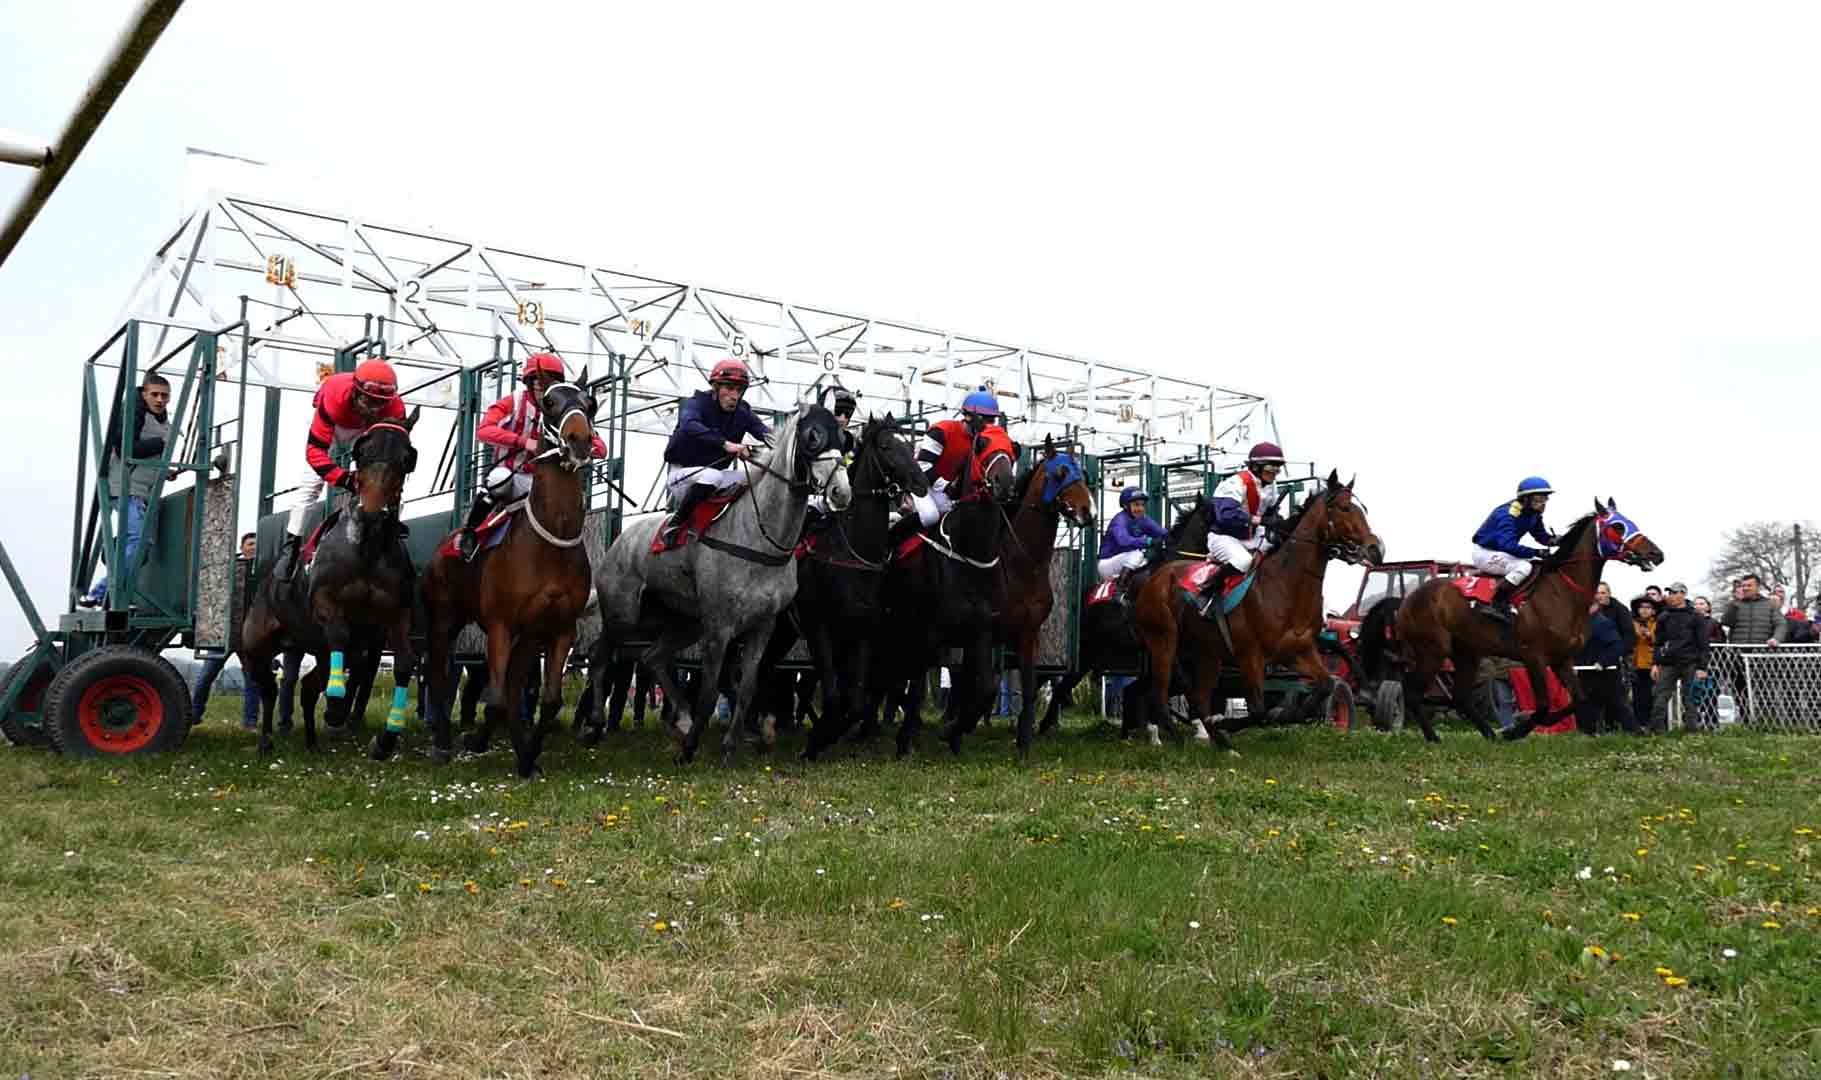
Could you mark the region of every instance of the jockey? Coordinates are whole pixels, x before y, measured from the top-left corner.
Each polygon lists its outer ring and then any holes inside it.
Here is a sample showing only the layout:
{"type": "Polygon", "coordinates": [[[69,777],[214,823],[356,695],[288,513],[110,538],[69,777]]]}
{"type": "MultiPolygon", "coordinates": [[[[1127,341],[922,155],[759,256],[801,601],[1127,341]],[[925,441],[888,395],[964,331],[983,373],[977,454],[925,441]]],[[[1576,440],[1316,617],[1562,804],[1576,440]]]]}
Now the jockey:
{"type": "MultiPolygon", "coordinates": [[[[832,410],[839,426],[840,436],[840,449],[844,457],[850,460],[857,447],[857,438],[852,428],[852,420],[857,409],[857,399],[853,392],[841,386],[834,386],[832,410]]],[[[818,492],[811,495],[807,505],[817,519],[829,516],[826,493],[818,492]]]]}
{"type": "MultiPolygon", "coordinates": [[[[1285,462],[1282,449],[1276,443],[1260,442],[1249,451],[1245,468],[1226,478],[1215,490],[1213,501],[1213,520],[1208,539],[1208,559],[1242,575],[1250,570],[1256,555],[1266,544],[1264,524],[1275,516],[1282,492],[1274,483],[1285,462]]],[[[1206,591],[1212,592],[1213,582],[1211,577],[1206,591]]]]}
{"type": "Polygon", "coordinates": [[[350,445],[373,424],[383,421],[402,422],[406,416],[394,369],[384,359],[373,357],[361,362],[354,371],[331,375],[321,383],[314,398],[315,412],[309,428],[305,455],[308,469],[299,483],[286,528],[286,536],[273,566],[287,565],[287,577],[294,579],[299,568],[296,559],[308,509],[322,496],[325,485],[355,492],[358,481],[357,473],[339,467],[330,456],[331,449],[350,445]]]}
{"type": "Polygon", "coordinates": [[[763,441],[771,432],[742,399],[750,383],[749,371],[741,360],[730,356],[716,363],[709,376],[710,390],[696,392],[679,409],[678,425],[665,448],[664,458],[667,468],[667,488],[677,507],[664,528],[664,542],[673,547],[681,537],[691,511],[708,497],[731,490],[745,480],[742,471],[730,465],[730,460],[750,460],[751,448],[741,441],[746,435],[763,441]]]}
{"type": "Polygon", "coordinates": [[[1127,486],[1118,497],[1122,510],[1110,520],[1099,548],[1098,575],[1101,581],[1123,576],[1141,569],[1148,563],[1151,552],[1164,546],[1168,536],[1160,524],[1146,515],[1148,496],[1142,489],[1127,486]]]}
{"type": "Polygon", "coordinates": [[[1471,565],[1482,574],[1503,577],[1489,605],[1481,610],[1490,616],[1506,622],[1512,621],[1514,613],[1510,605],[1511,594],[1532,574],[1532,561],[1547,553],[1526,547],[1519,541],[1527,536],[1546,546],[1556,544],[1556,538],[1543,524],[1543,512],[1553,489],[1545,478],[1533,476],[1523,480],[1518,487],[1516,498],[1494,509],[1472,537],[1471,565]]]}
{"type": "MultiPolygon", "coordinates": [[[[464,561],[472,561],[478,549],[475,531],[493,510],[529,496],[541,439],[542,399],[549,388],[567,378],[561,359],[550,352],[538,352],[527,357],[519,377],[527,389],[510,394],[489,406],[476,430],[476,439],[492,447],[492,465],[481,488],[477,491],[466,522],[457,535],[458,548],[464,561]]],[[[606,449],[598,435],[594,435],[593,457],[605,457],[606,449]]]]}
{"type": "Polygon", "coordinates": [[[961,407],[962,419],[944,420],[930,426],[920,444],[916,458],[931,486],[927,496],[912,496],[920,521],[925,528],[931,527],[954,506],[946,491],[948,485],[958,482],[971,457],[975,440],[1002,416],[996,397],[983,386],[966,396],[961,407]]]}

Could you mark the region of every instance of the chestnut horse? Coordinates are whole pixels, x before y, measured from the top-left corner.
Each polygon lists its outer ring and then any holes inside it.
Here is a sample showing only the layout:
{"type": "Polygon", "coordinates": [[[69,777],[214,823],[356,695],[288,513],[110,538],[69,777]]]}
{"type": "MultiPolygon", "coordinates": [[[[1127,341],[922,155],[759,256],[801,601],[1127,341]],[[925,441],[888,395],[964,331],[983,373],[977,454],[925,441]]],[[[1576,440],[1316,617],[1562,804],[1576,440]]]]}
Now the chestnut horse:
{"type": "Polygon", "coordinates": [[[1447,660],[1453,663],[1453,705],[1489,739],[1497,734],[1478,696],[1480,660],[1491,655],[1522,661],[1532,687],[1545,687],[1544,669],[1552,670],[1572,699],[1565,709],[1551,714],[1544,702],[1507,735],[1516,739],[1563,716],[1574,716],[1583,694],[1573,665],[1585,642],[1587,614],[1607,561],[1618,559],[1648,571],[1663,562],[1664,554],[1609,498],[1603,506],[1596,499],[1594,512],[1576,521],[1563,535],[1556,552],[1534,561],[1532,573],[1513,599],[1527,598],[1512,624],[1497,622],[1474,610],[1447,578],[1433,578],[1409,593],[1395,609],[1395,635],[1403,654],[1405,707],[1412,709],[1427,741],[1439,741],[1426,695],[1447,660]]]}
{"type": "Polygon", "coordinates": [[[1267,663],[1290,664],[1312,682],[1313,690],[1304,697],[1297,720],[1322,711],[1332,691],[1333,679],[1316,650],[1315,639],[1322,626],[1322,584],[1328,562],[1337,557],[1350,563],[1370,565],[1382,560],[1382,544],[1371,528],[1362,505],[1354,501],[1351,482],[1343,485],[1332,471],[1323,490],[1279,528],[1279,547],[1258,557],[1248,591],[1227,618],[1232,640],[1231,655],[1214,621],[1201,613],[1199,602],[1186,596],[1178,579],[1199,564],[1193,560],[1168,563],[1140,588],[1136,604],[1136,629],[1147,656],[1151,706],[1156,717],[1167,717],[1174,673],[1180,671],[1191,713],[1222,748],[1231,748],[1225,733],[1242,726],[1229,717],[1216,724],[1212,715],[1213,698],[1225,659],[1236,661],[1252,718],[1264,717],[1262,690],[1267,663]]]}
{"type": "MultiPolygon", "coordinates": [[[[433,731],[432,761],[447,762],[452,755],[450,717],[455,688],[451,654],[454,637],[470,622],[478,623],[485,635],[489,677],[482,723],[465,737],[468,751],[484,752],[493,727],[503,719],[511,733],[520,777],[536,776],[544,736],[561,706],[561,682],[591,584],[589,558],[583,544],[586,465],[603,449],[592,428],[597,403],[587,389],[586,369],[577,381],[551,385],[541,398],[541,443],[530,493],[504,541],[467,562],[445,540],[428,565],[424,587],[428,629],[430,720],[433,731]],[[541,652],[545,657],[538,717],[528,728],[523,718],[525,682],[541,652]]],[[[389,730],[375,740],[374,757],[389,756],[397,736],[389,730]]]]}

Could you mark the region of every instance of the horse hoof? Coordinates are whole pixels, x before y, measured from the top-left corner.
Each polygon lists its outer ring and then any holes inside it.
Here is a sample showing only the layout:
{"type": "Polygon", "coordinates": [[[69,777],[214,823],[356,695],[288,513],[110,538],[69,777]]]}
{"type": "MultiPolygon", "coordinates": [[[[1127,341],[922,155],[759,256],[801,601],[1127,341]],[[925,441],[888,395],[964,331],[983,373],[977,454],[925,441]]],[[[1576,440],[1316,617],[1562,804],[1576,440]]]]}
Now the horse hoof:
{"type": "Polygon", "coordinates": [[[452,761],[453,755],[451,749],[443,747],[433,747],[429,752],[428,757],[431,763],[437,765],[448,765],[452,761]]]}
{"type": "Polygon", "coordinates": [[[579,744],[586,747],[598,746],[603,739],[603,729],[598,727],[584,728],[578,739],[579,744]]]}
{"type": "Polygon", "coordinates": [[[385,761],[391,757],[391,750],[379,736],[375,736],[370,742],[367,753],[370,760],[377,761],[385,761]]]}
{"type": "Polygon", "coordinates": [[[487,749],[487,740],[476,733],[471,733],[463,739],[464,750],[472,754],[484,754],[487,749]]]}
{"type": "Polygon", "coordinates": [[[259,742],[257,749],[258,756],[263,757],[270,757],[274,751],[272,740],[262,737],[259,742]]]}
{"type": "Polygon", "coordinates": [[[946,741],[953,756],[959,756],[961,752],[962,738],[960,734],[956,734],[947,737],[946,741]]]}

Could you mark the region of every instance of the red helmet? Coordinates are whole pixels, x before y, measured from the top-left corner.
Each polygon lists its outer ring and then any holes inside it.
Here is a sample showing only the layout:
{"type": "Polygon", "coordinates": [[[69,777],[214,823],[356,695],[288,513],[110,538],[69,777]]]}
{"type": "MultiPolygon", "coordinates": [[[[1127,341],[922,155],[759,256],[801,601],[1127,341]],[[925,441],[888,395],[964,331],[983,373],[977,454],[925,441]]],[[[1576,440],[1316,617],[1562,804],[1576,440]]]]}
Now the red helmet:
{"type": "Polygon", "coordinates": [[[521,380],[528,380],[535,375],[546,374],[560,380],[566,377],[566,371],[560,358],[549,352],[538,352],[527,357],[521,371],[521,380]]]}
{"type": "Polygon", "coordinates": [[[750,375],[747,367],[739,358],[728,357],[716,363],[711,372],[709,379],[710,385],[723,384],[737,385],[744,388],[750,384],[750,375]]]}
{"type": "Polygon", "coordinates": [[[397,375],[391,365],[381,358],[373,357],[361,362],[354,371],[354,384],[357,391],[368,397],[382,400],[394,398],[398,395],[397,375]]]}
{"type": "Polygon", "coordinates": [[[1247,464],[1272,464],[1283,465],[1285,461],[1284,453],[1278,445],[1272,442],[1266,441],[1254,445],[1249,452],[1247,459],[1247,464]]]}

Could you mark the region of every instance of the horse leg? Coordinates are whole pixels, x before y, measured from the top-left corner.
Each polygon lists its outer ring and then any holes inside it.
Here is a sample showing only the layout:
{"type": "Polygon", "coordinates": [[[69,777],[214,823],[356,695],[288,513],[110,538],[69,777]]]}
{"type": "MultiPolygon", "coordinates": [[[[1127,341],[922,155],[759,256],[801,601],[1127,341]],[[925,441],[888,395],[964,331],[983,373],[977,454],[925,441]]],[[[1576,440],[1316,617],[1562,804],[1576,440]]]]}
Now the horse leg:
{"type": "MultiPolygon", "coordinates": [[[[376,761],[391,757],[404,726],[409,689],[418,669],[418,658],[410,638],[411,612],[408,607],[398,610],[389,631],[389,644],[394,654],[395,691],[384,726],[369,748],[369,757],[376,761]]],[[[374,667],[376,671],[378,650],[374,650],[374,667]]]]}
{"type": "Polygon", "coordinates": [[[997,675],[993,663],[990,629],[983,629],[965,649],[962,676],[957,678],[950,698],[946,728],[944,734],[952,753],[959,755],[962,737],[974,730],[981,718],[991,709],[997,685],[997,675]]]}
{"type": "Polygon", "coordinates": [[[1452,659],[1456,676],[1453,698],[1454,708],[1473,723],[1483,737],[1493,741],[1499,737],[1497,726],[1493,721],[1490,703],[1479,692],[1485,685],[1480,672],[1480,657],[1457,649],[1452,659]]]}
{"type": "MultiPolygon", "coordinates": [[[[522,779],[533,779],[542,774],[536,762],[538,744],[524,711],[523,695],[528,674],[537,661],[538,651],[532,643],[520,639],[512,648],[500,676],[498,705],[490,701],[486,706],[490,717],[497,715],[505,721],[515,752],[517,772],[522,779]]],[[[490,649],[490,666],[494,666],[490,649]]]]}
{"type": "Polygon", "coordinates": [[[532,736],[534,761],[541,753],[545,733],[556,726],[562,703],[562,682],[574,641],[574,631],[572,629],[558,635],[550,642],[543,671],[542,692],[537,724],[532,736]]]}
{"type": "Polygon", "coordinates": [[[605,724],[606,729],[621,731],[625,726],[624,715],[628,698],[631,693],[637,667],[636,661],[628,660],[617,665],[613,671],[612,688],[605,724]]]}
{"type": "Polygon", "coordinates": [[[1026,635],[1019,648],[1019,667],[1023,699],[1018,720],[1016,738],[1017,756],[1021,761],[1028,760],[1033,731],[1035,724],[1037,679],[1035,664],[1038,645],[1037,635],[1034,630],[1026,635]]]}
{"type": "MultiPolygon", "coordinates": [[[[457,674],[452,661],[453,632],[432,622],[429,633],[426,691],[430,699],[429,716],[432,728],[431,761],[436,764],[448,764],[453,757],[451,724],[457,674]]],[[[463,706],[470,725],[473,720],[471,706],[464,695],[463,706]]]]}
{"type": "Polygon", "coordinates": [[[1533,710],[1527,715],[1516,715],[1512,728],[1503,733],[1506,741],[1514,741],[1527,737],[1535,728],[1546,725],[1551,721],[1552,715],[1548,705],[1547,665],[1539,662],[1532,656],[1526,656],[1521,660],[1527,677],[1535,704],[1533,710]]]}
{"type": "MultiPolygon", "coordinates": [[[[887,701],[901,692],[901,706],[903,713],[897,736],[897,757],[903,758],[909,755],[916,736],[922,725],[922,706],[927,684],[927,668],[920,668],[901,690],[895,687],[887,697],[887,701]]],[[[958,684],[951,690],[951,701],[958,688],[958,684]]]]}
{"type": "MultiPolygon", "coordinates": [[[[808,743],[801,756],[805,761],[814,761],[826,749],[835,744],[846,731],[850,718],[842,703],[838,678],[835,674],[835,657],[831,635],[823,628],[817,627],[807,635],[807,644],[816,669],[821,675],[823,707],[822,716],[810,729],[808,743]]],[[[863,660],[856,669],[849,672],[848,681],[864,686],[865,673],[863,660]]]]}
{"type": "MultiPolygon", "coordinates": [[[[739,741],[754,713],[759,710],[756,691],[764,656],[764,646],[772,631],[775,617],[761,620],[744,635],[739,657],[740,665],[739,680],[728,730],[723,740],[723,764],[732,765],[736,758],[739,741]]],[[[775,725],[762,732],[767,748],[775,746],[775,725]]]]}
{"type": "Polygon", "coordinates": [[[690,743],[692,735],[699,741],[699,730],[684,688],[670,662],[673,655],[696,640],[694,631],[675,624],[662,632],[639,660],[652,673],[665,695],[664,710],[667,714],[674,710],[675,721],[670,727],[672,737],[678,743],[679,759],[686,761],[693,757],[694,748],[690,743]]]}
{"type": "Polygon", "coordinates": [[[1083,670],[1067,672],[1057,677],[1052,683],[1052,696],[1038,731],[1039,735],[1048,734],[1058,729],[1064,701],[1070,698],[1076,688],[1086,677],[1088,672],[1083,670]]]}
{"type": "Polygon", "coordinates": [[[632,700],[633,713],[628,726],[634,730],[642,728],[649,701],[653,678],[647,669],[643,669],[633,660],[629,665],[629,678],[635,679],[632,700]]]}
{"type": "MultiPolygon", "coordinates": [[[[701,641],[701,665],[697,676],[695,700],[691,703],[696,721],[686,737],[684,755],[685,762],[693,760],[704,731],[714,719],[722,689],[721,684],[722,671],[733,643],[732,638],[718,629],[712,633],[704,636],[701,641]]],[[[727,738],[737,740],[739,734],[730,714],[730,732],[727,738]]],[[[724,754],[730,756],[733,750],[724,742],[724,754]]]]}
{"type": "Polygon", "coordinates": [[[300,678],[299,709],[305,734],[306,748],[316,750],[315,729],[315,714],[318,701],[322,696],[328,682],[329,670],[328,651],[323,650],[316,653],[317,662],[310,672],[300,678]]]}
{"type": "Polygon", "coordinates": [[[510,627],[502,621],[485,626],[488,683],[482,697],[482,719],[479,727],[469,733],[465,740],[466,749],[472,753],[485,753],[492,731],[496,724],[507,718],[506,683],[515,643],[510,627]]]}

